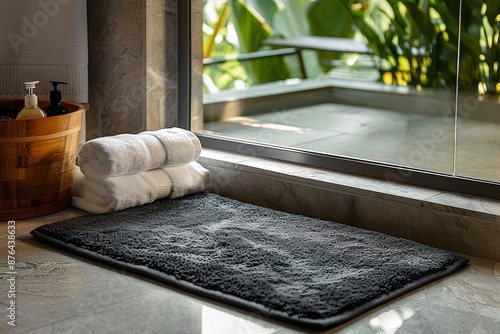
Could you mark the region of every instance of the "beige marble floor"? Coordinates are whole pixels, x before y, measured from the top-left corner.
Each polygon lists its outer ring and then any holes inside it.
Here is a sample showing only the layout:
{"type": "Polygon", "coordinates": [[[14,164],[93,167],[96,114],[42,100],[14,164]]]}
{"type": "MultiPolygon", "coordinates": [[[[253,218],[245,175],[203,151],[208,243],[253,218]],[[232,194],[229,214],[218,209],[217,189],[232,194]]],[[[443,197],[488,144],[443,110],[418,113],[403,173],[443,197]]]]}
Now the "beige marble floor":
{"type": "MultiPolygon", "coordinates": [[[[56,249],[41,243],[28,233],[39,225],[79,215],[84,213],[72,207],[53,215],[16,222],[15,277],[16,327],[8,326],[8,291],[11,287],[6,282],[7,274],[7,222],[0,222],[1,247],[0,252],[1,279],[0,298],[1,310],[0,333],[168,333],[236,334],[271,333],[301,333],[306,331],[270,321],[244,311],[233,309],[171,288],[161,283],[87,260],[56,249]]],[[[326,332],[370,334],[417,333],[435,333],[474,334],[498,333],[500,326],[500,264],[471,257],[471,263],[465,269],[365,314],[345,325],[326,332]]]]}
{"type": "Polygon", "coordinates": [[[344,156],[449,174],[484,179],[500,183],[500,124],[493,122],[486,122],[468,118],[459,118],[457,124],[456,142],[457,148],[455,152],[455,125],[453,117],[436,114],[418,114],[333,103],[325,103],[316,105],[298,108],[291,106],[276,107],[268,113],[246,116],[228,117],[220,121],[205,123],[201,132],[301,149],[310,151],[344,156]]]}

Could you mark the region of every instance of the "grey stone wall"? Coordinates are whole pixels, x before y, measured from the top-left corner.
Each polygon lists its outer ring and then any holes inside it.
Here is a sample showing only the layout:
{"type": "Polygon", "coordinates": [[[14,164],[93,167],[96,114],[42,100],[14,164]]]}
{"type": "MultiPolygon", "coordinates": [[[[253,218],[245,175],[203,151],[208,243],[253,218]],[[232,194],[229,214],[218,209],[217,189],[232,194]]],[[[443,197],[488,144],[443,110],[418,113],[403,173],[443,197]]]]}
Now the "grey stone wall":
{"type": "Polygon", "coordinates": [[[122,133],[135,133],[145,130],[150,130],[177,125],[177,41],[176,0],[88,0],[88,17],[89,67],[89,100],[86,117],[86,131],[87,139],[122,133]]]}

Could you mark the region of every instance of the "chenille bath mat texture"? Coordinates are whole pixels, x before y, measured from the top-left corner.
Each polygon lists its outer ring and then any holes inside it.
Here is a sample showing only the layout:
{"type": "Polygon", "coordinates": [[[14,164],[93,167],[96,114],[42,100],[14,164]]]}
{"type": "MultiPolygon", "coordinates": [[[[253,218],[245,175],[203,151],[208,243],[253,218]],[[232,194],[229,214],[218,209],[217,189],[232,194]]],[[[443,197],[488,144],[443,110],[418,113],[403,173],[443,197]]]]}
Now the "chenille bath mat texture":
{"type": "Polygon", "coordinates": [[[259,315],[310,328],[321,329],[338,325],[384,303],[430,282],[450,274],[466,264],[467,260],[454,254],[410,241],[336,223],[282,212],[245,203],[210,193],[200,193],[176,199],[162,200],[117,212],[79,217],[38,227],[31,232],[38,239],[73,253],[150,277],[196,294],[249,310],[259,315]]]}

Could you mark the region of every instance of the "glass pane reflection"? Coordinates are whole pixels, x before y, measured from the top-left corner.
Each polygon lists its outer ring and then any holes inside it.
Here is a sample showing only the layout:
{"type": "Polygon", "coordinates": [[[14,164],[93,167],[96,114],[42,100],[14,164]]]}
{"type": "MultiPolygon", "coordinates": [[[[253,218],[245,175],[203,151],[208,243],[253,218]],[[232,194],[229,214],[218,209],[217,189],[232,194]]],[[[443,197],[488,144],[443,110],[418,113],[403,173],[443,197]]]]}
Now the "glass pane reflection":
{"type": "Polygon", "coordinates": [[[463,13],[469,13],[463,17],[461,30],[462,34],[460,70],[461,76],[457,113],[457,136],[456,169],[457,175],[486,180],[500,182],[500,107],[499,102],[500,82],[500,53],[498,5],[485,1],[474,2],[464,1],[463,13]]]}
{"type": "MultiPolygon", "coordinates": [[[[292,2],[249,2],[205,1],[203,30],[204,42],[204,107],[202,127],[193,130],[209,134],[303,150],[450,174],[455,174],[455,115],[460,1],[411,2],[361,1],[338,5],[326,0],[292,2]],[[276,45],[294,49],[298,51],[272,56],[273,52],[279,51],[276,45]],[[349,48],[364,44],[371,51],[355,53],[349,48]],[[297,22],[293,27],[286,22],[297,22]]],[[[464,84],[471,85],[475,83],[464,80],[464,84]]]]}

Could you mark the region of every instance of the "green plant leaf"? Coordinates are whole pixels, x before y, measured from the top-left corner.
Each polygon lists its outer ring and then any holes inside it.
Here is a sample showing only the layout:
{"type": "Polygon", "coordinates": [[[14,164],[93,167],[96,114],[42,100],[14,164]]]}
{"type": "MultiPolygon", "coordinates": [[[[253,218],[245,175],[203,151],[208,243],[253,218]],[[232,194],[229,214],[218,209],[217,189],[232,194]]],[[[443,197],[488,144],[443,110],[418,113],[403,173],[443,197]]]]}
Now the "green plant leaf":
{"type": "MultiPolygon", "coordinates": [[[[306,16],[309,26],[311,35],[332,37],[351,38],[355,35],[354,22],[354,18],[345,3],[339,0],[318,0],[311,3],[308,7],[306,16]]],[[[330,64],[332,60],[341,58],[343,54],[335,52],[323,51],[318,51],[318,59],[322,67],[325,72],[332,68],[330,64]]]]}
{"type": "MultiPolygon", "coordinates": [[[[232,21],[239,40],[239,49],[240,53],[248,53],[257,51],[261,49],[263,45],[263,41],[270,37],[273,32],[269,25],[258,12],[245,1],[239,0],[230,0],[232,21]]],[[[291,73],[282,57],[273,57],[271,58],[259,59],[245,62],[243,63],[254,83],[264,83],[274,81],[287,79],[291,77],[291,73]]]]}
{"type": "Polygon", "coordinates": [[[279,11],[278,7],[273,0],[246,0],[245,2],[248,8],[253,8],[253,15],[257,15],[261,16],[264,21],[265,21],[267,25],[272,26],[275,17],[279,11]]]}
{"type": "Polygon", "coordinates": [[[311,3],[307,9],[307,17],[309,24],[311,34],[319,36],[339,37],[352,38],[356,30],[353,29],[354,21],[351,12],[341,0],[318,0],[311,3]]]}

